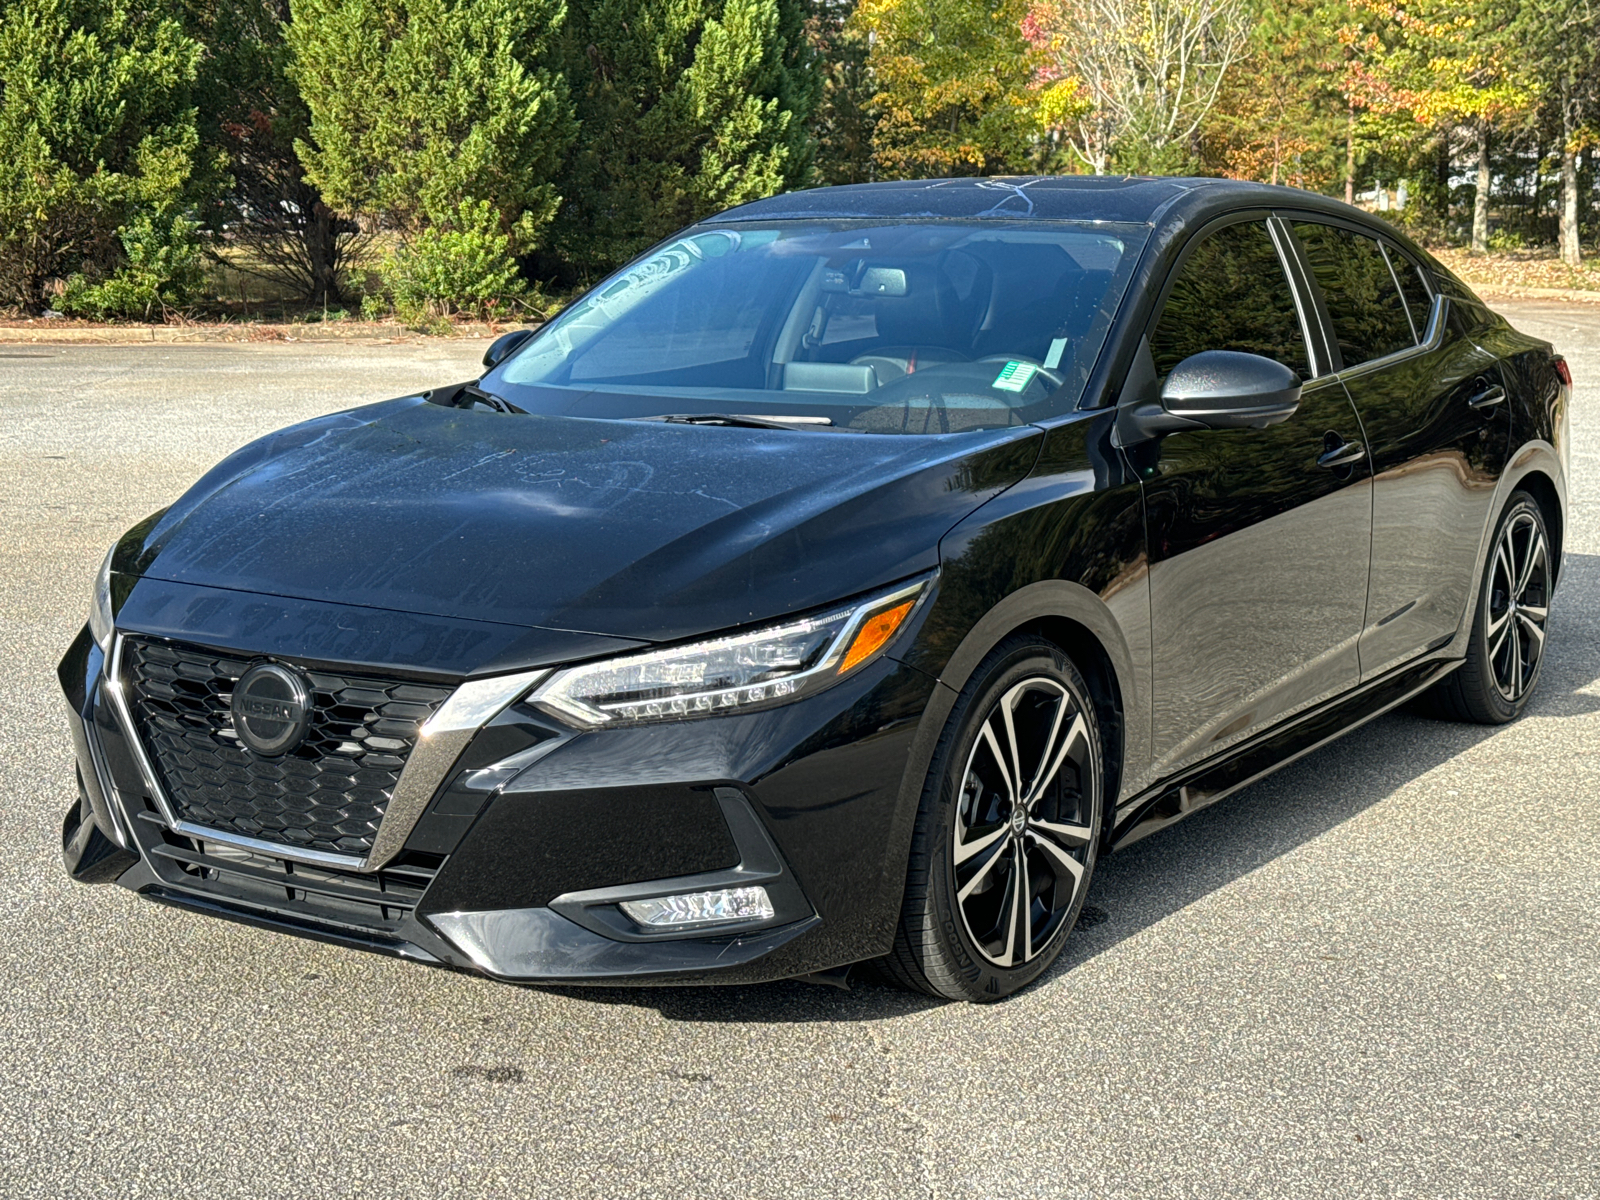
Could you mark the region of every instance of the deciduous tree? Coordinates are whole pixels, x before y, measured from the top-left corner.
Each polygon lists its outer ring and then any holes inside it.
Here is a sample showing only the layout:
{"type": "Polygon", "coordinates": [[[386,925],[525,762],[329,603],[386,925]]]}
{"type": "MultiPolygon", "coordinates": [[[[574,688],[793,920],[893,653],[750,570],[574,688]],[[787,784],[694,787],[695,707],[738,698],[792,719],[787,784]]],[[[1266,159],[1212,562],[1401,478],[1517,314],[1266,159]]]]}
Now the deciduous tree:
{"type": "Polygon", "coordinates": [[[1028,169],[1037,150],[1039,93],[1033,86],[1038,63],[1021,27],[1027,12],[1022,0],[862,0],[853,25],[871,39],[870,65],[877,86],[874,101],[879,116],[873,136],[873,157],[882,178],[1004,174],[1028,169]]]}
{"type": "Polygon", "coordinates": [[[1199,157],[1199,133],[1218,98],[1229,71],[1247,48],[1253,14],[1245,0],[1046,0],[1031,13],[1036,41],[1045,41],[1060,79],[1076,80],[1086,103],[1067,140],[1072,152],[1085,165],[1102,174],[1113,161],[1120,170],[1166,172],[1190,168],[1199,157]]]}

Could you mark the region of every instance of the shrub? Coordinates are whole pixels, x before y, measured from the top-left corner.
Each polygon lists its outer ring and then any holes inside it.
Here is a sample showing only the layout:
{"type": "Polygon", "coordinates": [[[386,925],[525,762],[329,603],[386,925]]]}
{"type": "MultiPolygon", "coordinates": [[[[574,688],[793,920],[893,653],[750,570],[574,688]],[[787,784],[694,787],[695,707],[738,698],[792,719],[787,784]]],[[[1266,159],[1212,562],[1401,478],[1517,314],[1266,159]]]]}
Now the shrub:
{"type": "MultiPolygon", "coordinates": [[[[517,250],[533,246],[561,200],[550,183],[576,132],[566,83],[555,50],[567,7],[562,0],[292,0],[292,20],[283,32],[293,58],[287,69],[309,112],[309,128],[296,147],[308,180],[338,213],[382,215],[390,225],[415,234],[464,198],[490,201],[506,232],[517,238],[517,250]]],[[[440,251],[431,244],[417,252],[438,260],[440,251]]]]}
{"type": "Polygon", "coordinates": [[[107,280],[123,263],[128,236],[143,238],[135,216],[141,211],[165,212],[191,196],[198,144],[191,94],[200,49],[158,0],[8,0],[0,24],[0,241],[0,302],[40,312],[52,281],[80,272],[107,280]]]}
{"type": "Polygon", "coordinates": [[[463,201],[386,258],[379,269],[383,285],[391,297],[396,314],[406,325],[426,324],[459,313],[483,316],[501,305],[521,298],[526,292],[512,254],[512,236],[501,228],[497,213],[488,201],[463,201]]]}
{"type": "Polygon", "coordinates": [[[148,212],[139,214],[118,233],[127,263],[97,283],[82,273],[72,275],[58,304],[62,312],[101,319],[114,318],[149,319],[158,313],[164,318],[185,307],[204,282],[205,270],[197,234],[198,226],[180,216],[162,217],[148,212]]]}

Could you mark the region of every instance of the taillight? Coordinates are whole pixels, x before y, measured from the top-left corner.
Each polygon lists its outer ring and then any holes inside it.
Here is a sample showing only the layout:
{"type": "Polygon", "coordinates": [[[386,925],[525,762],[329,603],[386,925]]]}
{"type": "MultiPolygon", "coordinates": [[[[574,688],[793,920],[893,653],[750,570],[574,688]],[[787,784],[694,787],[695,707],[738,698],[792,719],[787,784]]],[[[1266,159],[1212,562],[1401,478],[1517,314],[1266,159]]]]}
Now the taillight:
{"type": "Polygon", "coordinates": [[[1554,359],[1555,370],[1563,385],[1570,389],[1573,385],[1569,366],[1564,358],[1559,356],[1554,359]]]}

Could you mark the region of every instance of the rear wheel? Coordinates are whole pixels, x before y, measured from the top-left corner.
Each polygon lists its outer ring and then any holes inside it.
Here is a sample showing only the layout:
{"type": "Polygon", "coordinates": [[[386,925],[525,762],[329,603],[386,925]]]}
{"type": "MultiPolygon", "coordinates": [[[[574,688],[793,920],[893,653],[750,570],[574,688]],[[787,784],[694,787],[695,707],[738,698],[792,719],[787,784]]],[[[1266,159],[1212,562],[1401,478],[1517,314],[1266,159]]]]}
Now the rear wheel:
{"type": "Polygon", "coordinates": [[[1102,747],[1092,702],[1081,674],[1056,646],[1037,637],[1018,637],[1001,644],[979,667],[957,701],[930,766],[913,839],[906,894],[893,952],[878,965],[894,982],[944,998],[989,1001],[1003,998],[1037,978],[1058,956],[1082,906],[1095,862],[1103,811],[1102,747]]]}
{"type": "Polygon", "coordinates": [[[1531,495],[1517,491],[1499,521],[1481,582],[1465,663],[1431,693],[1432,706],[1440,716],[1482,724],[1504,724],[1520,714],[1537,683],[1544,652],[1552,578],[1551,552],[1542,511],[1531,495]]]}

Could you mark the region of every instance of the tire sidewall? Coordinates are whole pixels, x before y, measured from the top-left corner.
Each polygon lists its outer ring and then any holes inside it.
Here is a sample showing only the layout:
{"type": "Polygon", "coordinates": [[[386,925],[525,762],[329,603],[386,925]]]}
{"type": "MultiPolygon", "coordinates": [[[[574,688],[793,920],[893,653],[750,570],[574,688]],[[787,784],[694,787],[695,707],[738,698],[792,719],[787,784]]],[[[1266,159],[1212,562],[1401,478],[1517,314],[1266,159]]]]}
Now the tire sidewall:
{"type": "Polygon", "coordinates": [[[1026,638],[1002,644],[980,665],[948,719],[957,732],[934,762],[929,781],[933,803],[930,810],[930,850],[928,900],[945,956],[960,978],[962,989],[974,1000],[999,1000],[1032,982],[1055,961],[1075,925],[1089,887],[1097,857],[1105,804],[1103,750],[1094,706],[1083,677],[1060,651],[1042,639],[1026,638]],[[1087,721],[1094,780],[1090,818],[1093,832],[1086,856],[1084,881],[1059,929],[1034,959],[1018,968],[996,967],[979,953],[968,934],[957,903],[953,843],[959,791],[966,762],[980,733],[981,723],[999,697],[1020,680],[1038,674],[1050,675],[1065,686],[1087,721]]]}

